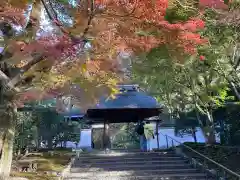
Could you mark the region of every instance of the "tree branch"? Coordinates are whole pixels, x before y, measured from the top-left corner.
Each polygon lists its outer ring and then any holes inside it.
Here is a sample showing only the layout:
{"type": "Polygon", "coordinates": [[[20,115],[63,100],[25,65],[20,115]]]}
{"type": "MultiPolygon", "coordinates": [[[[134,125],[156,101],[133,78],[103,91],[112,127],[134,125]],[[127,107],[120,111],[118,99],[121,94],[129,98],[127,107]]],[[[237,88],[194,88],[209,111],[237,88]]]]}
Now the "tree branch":
{"type": "Polygon", "coordinates": [[[90,28],[91,23],[94,17],[94,0],[89,0],[91,1],[90,8],[90,14],[88,20],[87,26],[84,30],[83,33],[82,38],[86,35],[90,28]]]}
{"type": "Polygon", "coordinates": [[[15,86],[20,83],[22,81],[22,77],[25,72],[26,72],[32,67],[36,64],[42,61],[45,58],[41,55],[36,55],[33,60],[28,63],[23,67],[20,70],[20,71],[14,78],[10,79],[4,72],[0,70],[0,80],[2,80],[7,83],[6,84],[7,88],[9,88],[11,90],[15,90],[16,92],[20,92],[20,89],[15,86]]]}
{"type": "Polygon", "coordinates": [[[220,71],[221,71],[220,73],[219,70],[216,69],[212,69],[215,71],[220,75],[224,77],[227,81],[231,87],[235,94],[239,101],[240,99],[240,93],[239,93],[237,88],[234,83],[229,77],[229,76],[225,74],[224,70],[220,67],[220,71]]]}
{"type": "MultiPolygon", "coordinates": [[[[23,67],[21,68],[19,73],[16,76],[11,79],[2,71],[0,69],[0,79],[5,81],[6,82],[6,86],[12,90],[12,89],[16,91],[16,92],[20,92],[20,89],[16,87],[22,80],[22,77],[24,73],[28,71],[31,67],[40,62],[44,59],[43,55],[41,54],[37,54],[39,55],[35,55],[33,59],[23,67]]],[[[66,34],[67,33],[72,39],[76,39],[76,37],[74,37],[68,32],[58,23],[56,23],[56,21],[49,11],[47,6],[44,0],[41,0],[42,3],[50,19],[51,20],[59,27],[62,32],[66,34]]],[[[94,0],[91,0],[91,12],[88,20],[88,24],[83,33],[83,34],[82,38],[88,32],[91,22],[94,16],[94,0]]]]}
{"type": "MultiPolygon", "coordinates": [[[[10,80],[10,79],[4,72],[0,70],[0,80],[2,80],[4,82],[9,82],[10,80]]],[[[17,92],[20,92],[20,89],[19,88],[15,88],[12,84],[7,84],[8,88],[13,89],[17,92]]]]}
{"type": "MultiPolygon", "coordinates": [[[[42,3],[50,20],[63,32],[61,33],[67,34],[73,41],[74,43],[75,41],[79,42],[79,39],[84,39],[85,36],[89,30],[91,23],[94,17],[94,0],[89,0],[91,1],[90,6],[90,12],[88,20],[87,26],[84,30],[82,36],[79,38],[74,36],[69,32],[60,24],[56,18],[57,18],[55,14],[55,18],[51,13],[48,8],[46,3],[45,0],[41,0],[42,3]]],[[[53,10],[54,12],[54,10],[51,5],[50,3],[50,5],[53,10]]]]}
{"type": "Polygon", "coordinates": [[[49,6],[51,7],[53,14],[55,17],[55,19],[59,19],[58,18],[57,14],[54,9],[53,4],[51,1],[52,0],[49,0],[49,6]]]}
{"type": "Polygon", "coordinates": [[[76,39],[76,37],[72,36],[71,33],[68,32],[57,20],[51,13],[48,8],[46,3],[45,0],[41,0],[42,3],[44,8],[45,9],[48,16],[51,21],[60,29],[63,34],[66,34],[72,38],[70,39],[76,39]]]}
{"type": "Polygon", "coordinates": [[[21,68],[19,73],[7,83],[7,86],[12,87],[14,87],[22,81],[22,77],[24,73],[28,71],[31,67],[40,62],[45,58],[41,55],[36,55],[33,60],[26,64],[25,66],[21,68]]]}

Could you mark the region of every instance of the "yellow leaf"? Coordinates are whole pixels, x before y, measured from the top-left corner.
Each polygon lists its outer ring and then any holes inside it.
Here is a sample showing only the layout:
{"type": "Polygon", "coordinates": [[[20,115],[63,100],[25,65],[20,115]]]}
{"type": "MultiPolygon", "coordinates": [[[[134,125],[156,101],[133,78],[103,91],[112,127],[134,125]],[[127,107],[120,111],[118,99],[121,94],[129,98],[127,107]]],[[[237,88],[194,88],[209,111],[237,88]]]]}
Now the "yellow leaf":
{"type": "Polygon", "coordinates": [[[112,93],[116,94],[119,93],[119,89],[112,87],[111,89],[112,93]]]}
{"type": "Polygon", "coordinates": [[[85,62],[83,65],[82,63],[81,69],[84,74],[87,70],[87,66],[85,62]]]}
{"type": "Polygon", "coordinates": [[[115,79],[109,78],[107,84],[109,85],[113,85],[113,86],[117,85],[117,80],[115,79]]]}

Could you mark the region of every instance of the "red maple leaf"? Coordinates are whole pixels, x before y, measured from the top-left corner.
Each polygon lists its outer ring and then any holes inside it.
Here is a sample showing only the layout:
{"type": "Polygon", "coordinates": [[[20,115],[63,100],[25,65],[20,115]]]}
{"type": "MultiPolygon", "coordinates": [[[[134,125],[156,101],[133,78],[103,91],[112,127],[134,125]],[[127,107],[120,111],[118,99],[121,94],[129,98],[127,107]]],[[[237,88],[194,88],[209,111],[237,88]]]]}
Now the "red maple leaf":
{"type": "Polygon", "coordinates": [[[200,61],[204,61],[206,59],[205,56],[201,55],[202,56],[199,56],[200,61]]]}

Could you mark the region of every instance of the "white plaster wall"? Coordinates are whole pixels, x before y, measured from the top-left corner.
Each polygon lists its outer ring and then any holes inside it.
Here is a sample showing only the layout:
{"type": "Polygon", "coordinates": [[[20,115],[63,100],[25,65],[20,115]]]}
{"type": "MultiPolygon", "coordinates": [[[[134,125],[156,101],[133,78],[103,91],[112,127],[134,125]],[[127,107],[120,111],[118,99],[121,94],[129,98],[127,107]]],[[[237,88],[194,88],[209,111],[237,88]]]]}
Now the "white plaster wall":
{"type": "MultiPolygon", "coordinates": [[[[159,143],[160,149],[164,149],[167,148],[167,142],[165,136],[162,135],[167,135],[178,141],[182,143],[187,142],[194,142],[194,140],[192,136],[190,135],[186,135],[182,137],[179,137],[175,136],[174,129],[175,128],[167,127],[169,128],[160,127],[159,130],[159,143]]],[[[78,144],[78,148],[91,148],[92,138],[91,133],[91,129],[82,129],[80,133],[81,133],[81,135],[80,140],[78,144]]],[[[205,139],[202,130],[199,128],[197,128],[196,136],[197,138],[197,142],[200,142],[205,143],[205,139]]],[[[157,147],[157,138],[156,135],[154,139],[150,139],[150,149],[158,148],[157,147]]],[[[67,142],[67,147],[75,148],[76,147],[74,143],[70,142],[67,142]]],[[[170,148],[172,145],[172,140],[170,139],[168,139],[168,144],[170,148]]],[[[174,145],[178,145],[178,143],[174,142],[173,141],[174,145]]],[[[154,124],[153,127],[155,126],[154,124]]],[[[154,129],[155,131],[155,128],[154,129]]]]}
{"type": "MultiPolygon", "coordinates": [[[[92,140],[91,129],[83,129],[81,130],[80,131],[80,140],[77,145],[77,148],[91,148],[92,142],[92,140]]],[[[68,141],[66,143],[66,147],[69,148],[74,148],[74,149],[76,148],[76,144],[74,142],[68,141]]],[[[58,144],[57,147],[61,147],[61,144],[58,144]]]]}
{"type": "MultiPolygon", "coordinates": [[[[168,128],[160,127],[159,130],[159,145],[160,149],[164,149],[167,148],[167,141],[165,136],[162,135],[167,135],[178,141],[182,143],[187,142],[194,142],[194,138],[190,135],[186,135],[182,137],[179,137],[175,136],[174,130],[175,129],[170,127],[168,128]]],[[[205,139],[202,130],[199,128],[198,127],[196,132],[197,142],[200,142],[205,143],[205,139]]],[[[157,145],[157,138],[155,135],[155,139],[150,139],[150,141],[151,149],[159,147],[157,145]]],[[[169,137],[168,142],[170,148],[172,145],[172,141],[169,137]]],[[[174,145],[178,145],[180,143],[173,142],[174,145]]]]}
{"type": "Polygon", "coordinates": [[[81,133],[80,138],[80,142],[79,140],[78,147],[81,148],[91,148],[92,144],[92,136],[91,132],[92,133],[91,129],[83,129],[79,132],[81,133]]]}

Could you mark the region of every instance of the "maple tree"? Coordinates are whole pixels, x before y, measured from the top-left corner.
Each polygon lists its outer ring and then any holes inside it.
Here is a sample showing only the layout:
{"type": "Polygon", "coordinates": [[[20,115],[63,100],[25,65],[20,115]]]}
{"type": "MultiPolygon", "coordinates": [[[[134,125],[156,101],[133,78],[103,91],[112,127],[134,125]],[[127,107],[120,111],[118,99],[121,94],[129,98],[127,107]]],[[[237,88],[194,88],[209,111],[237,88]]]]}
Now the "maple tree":
{"type": "Polygon", "coordinates": [[[105,94],[109,95],[113,91],[116,84],[116,67],[112,66],[115,62],[96,60],[85,50],[86,41],[84,36],[87,31],[88,25],[83,26],[83,32],[78,36],[74,36],[58,21],[55,18],[53,19],[44,1],[35,1],[31,10],[29,19],[23,15],[27,6],[27,2],[20,2],[20,7],[17,1],[1,2],[2,7],[1,12],[2,21],[0,22],[2,35],[4,39],[3,44],[4,49],[1,53],[1,104],[4,111],[1,121],[1,139],[3,142],[1,149],[0,174],[4,176],[8,176],[10,171],[12,155],[12,150],[16,121],[16,114],[17,106],[31,100],[39,100],[45,98],[54,98],[61,99],[62,96],[74,96],[74,105],[83,105],[87,108],[93,105],[99,97],[105,94]],[[52,32],[44,36],[37,36],[41,24],[40,13],[44,8],[47,13],[53,27],[58,29],[56,34],[52,32]],[[18,25],[23,32],[18,32],[13,28],[18,25]]]}
{"type": "MultiPolygon", "coordinates": [[[[196,116],[208,142],[211,143],[215,142],[214,131],[214,120],[212,112],[220,106],[224,106],[229,102],[236,102],[239,98],[239,42],[238,22],[236,20],[239,9],[233,2],[228,6],[222,1],[200,1],[199,8],[194,7],[195,10],[201,12],[201,16],[205,23],[206,28],[202,29],[199,33],[209,42],[197,47],[197,54],[185,55],[183,63],[177,63],[171,55],[170,49],[164,45],[151,50],[149,54],[141,58],[141,62],[133,64],[136,81],[140,83],[148,91],[155,96],[169,108],[169,113],[175,115],[183,112],[196,111],[196,116]],[[199,117],[200,114],[205,116],[207,120],[204,127],[199,117]],[[229,95],[229,91],[233,92],[236,98],[229,95]]],[[[172,16],[179,21],[187,21],[187,18],[172,16]]],[[[181,5],[187,6],[190,4],[186,3],[181,5]]]]}
{"type": "MultiPolygon", "coordinates": [[[[195,14],[185,22],[174,21],[170,24],[168,19],[166,19],[166,15],[171,19],[169,11],[174,11],[180,4],[176,1],[166,1],[168,0],[150,1],[139,0],[133,1],[126,1],[124,2],[116,0],[112,1],[98,1],[95,3],[104,3],[105,7],[105,11],[103,15],[105,14],[111,16],[109,22],[116,27],[115,33],[112,34],[117,41],[117,45],[126,50],[133,51],[137,54],[142,51],[149,51],[151,48],[159,46],[161,44],[167,44],[172,51],[172,55],[187,53],[196,53],[196,46],[207,42],[196,32],[204,27],[204,23],[201,19],[200,14],[195,14]],[[114,21],[114,23],[110,21],[114,21]]],[[[100,21],[98,18],[96,21],[100,21]]]]}
{"type": "MultiPolygon", "coordinates": [[[[87,57],[85,52],[81,50],[86,43],[83,35],[80,37],[75,37],[71,35],[67,30],[59,25],[59,22],[54,19],[56,26],[60,28],[64,35],[60,36],[52,35],[54,36],[41,37],[34,41],[27,42],[22,40],[17,41],[13,40],[9,40],[6,50],[9,53],[14,52],[9,59],[3,59],[12,65],[22,69],[21,75],[27,80],[35,78],[31,83],[38,82],[38,87],[42,87],[46,90],[46,86],[51,87],[49,90],[58,88],[58,86],[62,86],[65,82],[69,80],[65,72],[70,72],[72,68],[76,73],[80,68],[82,71],[82,75],[79,71],[79,77],[75,76],[75,78],[91,78],[98,77],[102,74],[104,74],[103,71],[110,73],[111,71],[114,72],[114,68],[110,65],[114,62],[105,61],[102,63],[99,61],[93,61],[87,60],[87,67],[85,61],[87,59],[92,59],[92,57],[87,57]],[[50,86],[46,85],[39,84],[38,80],[45,81],[50,77],[52,81],[50,86]],[[87,72],[89,68],[90,64],[94,64],[96,71],[87,72]],[[31,52],[35,52],[34,57],[32,56],[31,52]],[[24,57],[19,61],[19,57],[24,57]],[[80,54],[79,58],[76,54],[80,54]],[[74,66],[75,68],[70,67],[74,66]],[[49,70],[53,70],[50,72],[49,70]],[[38,64],[35,66],[33,65],[38,64]]],[[[16,85],[20,78],[19,76],[13,78],[12,81],[8,82],[8,85],[12,86],[16,85]]],[[[102,83],[107,77],[101,79],[102,83]]],[[[33,8],[33,12],[37,14],[33,8]]],[[[35,24],[32,28],[36,28],[35,24]]]]}

